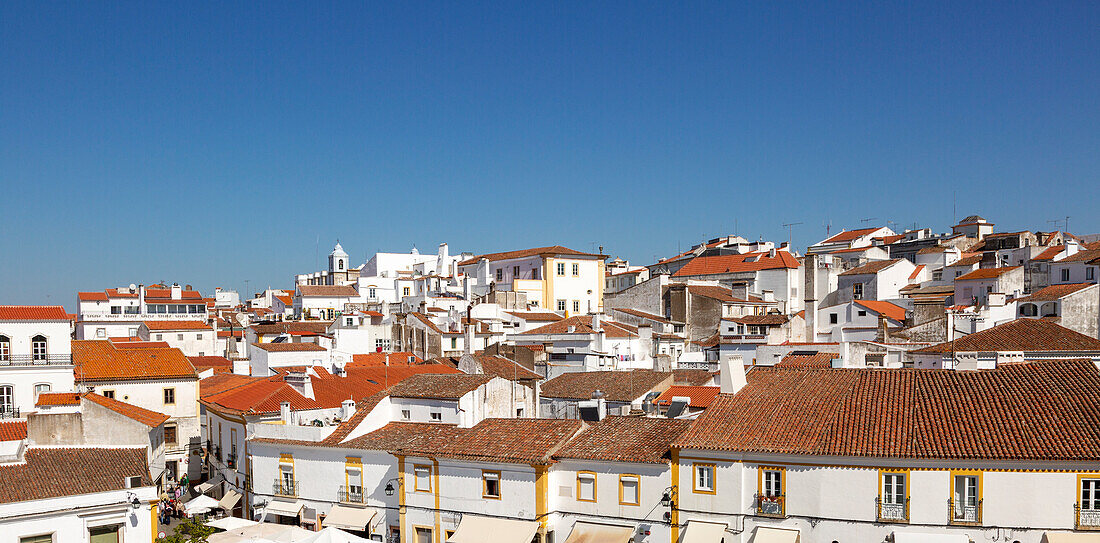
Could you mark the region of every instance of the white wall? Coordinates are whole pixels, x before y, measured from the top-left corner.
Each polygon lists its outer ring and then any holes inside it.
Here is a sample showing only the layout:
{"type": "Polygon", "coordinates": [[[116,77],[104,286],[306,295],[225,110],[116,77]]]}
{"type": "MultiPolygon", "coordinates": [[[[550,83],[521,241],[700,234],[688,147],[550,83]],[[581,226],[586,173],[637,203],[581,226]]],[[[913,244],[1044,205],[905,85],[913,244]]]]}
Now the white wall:
{"type": "MultiPolygon", "coordinates": [[[[0,504],[0,543],[18,543],[21,537],[36,535],[53,534],[53,541],[60,543],[89,541],[88,528],[100,526],[121,525],[121,535],[119,541],[128,543],[152,541],[156,536],[155,516],[150,509],[157,499],[155,487],[144,487],[136,489],[69,496],[34,501],[0,504]],[[127,500],[129,491],[135,493],[142,502],[141,508],[133,509],[127,500]]],[[[79,488],[74,486],[73,492],[78,494],[79,488]]]]}

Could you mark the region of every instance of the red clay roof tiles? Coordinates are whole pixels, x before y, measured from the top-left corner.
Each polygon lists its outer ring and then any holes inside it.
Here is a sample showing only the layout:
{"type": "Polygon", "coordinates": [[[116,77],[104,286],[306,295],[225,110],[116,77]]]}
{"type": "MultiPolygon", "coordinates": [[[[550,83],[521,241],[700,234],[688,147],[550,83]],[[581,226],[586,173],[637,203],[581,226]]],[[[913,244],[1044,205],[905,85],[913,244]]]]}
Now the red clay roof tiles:
{"type": "Polygon", "coordinates": [[[14,305],[12,306],[0,306],[0,320],[69,320],[69,314],[60,306],[24,306],[14,305]]]}
{"type": "Polygon", "coordinates": [[[1031,352],[1060,352],[1064,353],[1100,351],[1100,340],[1088,336],[1047,321],[1035,319],[1017,319],[949,342],[914,350],[913,354],[927,354],[961,352],[1001,352],[1008,351],[1031,352]]]}
{"type": "Polygon", "coordinates": [[[0,503],[11,503],[84,494],[124,490],[127,477],[141,476],[141,486],[153,486],[146,461],[146,452],[144,448],[29,448],[24,455],[24,463],[0,466],[0,479],[5,483],[0,486],[0,503]]]}

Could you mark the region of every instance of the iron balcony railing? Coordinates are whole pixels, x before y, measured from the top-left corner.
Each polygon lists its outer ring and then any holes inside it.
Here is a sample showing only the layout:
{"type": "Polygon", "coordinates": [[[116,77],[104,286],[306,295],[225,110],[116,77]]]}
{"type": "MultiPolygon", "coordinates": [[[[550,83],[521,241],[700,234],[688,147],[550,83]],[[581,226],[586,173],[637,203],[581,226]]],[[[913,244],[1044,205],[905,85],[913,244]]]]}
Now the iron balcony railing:
{"type": "Polygon", "coordinates": [[[232,452],[227,455],[227,459],[226,466],[230,469],[237,469],[237,455],[232,452]]]}
{"type": "Polygon", "coordinates": [[[953,500],[949,499],[948,504],[949,517],[951,524],[962,524],[966,525],[975,524],[981,524],[982,520],[982,499],[970,504],[964,503],[958,503],[953,500]]]}
{"type": "Polygon", "coordinates": [[[338,501],[346,503],[364,503],[364,495],[361,487],[349,487],[341,485],[338,492],[338,501]]]}
{"type": "Polygon", "coordinates": [[[757,496],[756,514],[762,516],[781,517],[785,517],[785,495],[781,494],[776,496],[757,496]]]}
{"type": "Polygon", "coordinates": [[[0,419],[11,418],[16,419],[21,418],[21,413],[19,407],[9,406],[0,406],[0,419]]]}
{"type": "Polygon", "coordinates": [[[1100,530],[1100,509],[1082,509],[1079,504],[1074,504],[1075,520],[1075,529],[1082,530],[1100,530]]]}
{"type": "Polygon", "coordinates": [[[0,366],[57,366],[72,365],[72,358],[71,354],[42,354],[38,355],[30,354],[12,354],[4,356],[0,356],[0,366]]]}
{"type": "Polygon", "coordinates": [[[875,499],[876,511],[876,518],[881,522],[909,522],[909,505],[910,501],[907,497],[903,503],[891,503],[883,502],[880,497],[875,499]]]}
{"type": "Polygon", "coordinates": [[[299,484],[297,480],[286,480],[276,479],[273,484],[273,493],[278,496],[297,497],[299,484]]]}

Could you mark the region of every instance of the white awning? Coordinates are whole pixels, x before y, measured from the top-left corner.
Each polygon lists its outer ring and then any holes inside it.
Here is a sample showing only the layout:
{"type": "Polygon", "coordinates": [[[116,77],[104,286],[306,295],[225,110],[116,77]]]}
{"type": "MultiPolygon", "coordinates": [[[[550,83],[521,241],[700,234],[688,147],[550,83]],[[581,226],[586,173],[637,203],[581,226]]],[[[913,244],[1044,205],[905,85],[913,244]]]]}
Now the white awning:
{"type": "Polygon", "coordinates": [[[221,480],[221,478],[215,478],[194,486],[193,489],[200,494],[204,494],[216,486],[221,480]]]}
{"type": "Polygon", "coordinates": [[[300,501],[291,502],[278,500],[270,500],[263,512],[270,514],[276,514],[286,516],[297,517],[302,511],[305,505],[300,501]]]}
{"type": "Polygon", "coordinates": [[[721,543],[726,534],[726,524],[722,524],[696,521],[688,521],[687,525],[680,543],[721,543]]]}
{"type": "Polygon", "coordinates": [[[322,527],[330,527],[362,531],[366,530],[372,520],[379,512],[375,509],[363,507],[356,507],[338,504],[332,507],[326,516],[322,523],[322,527]]]}
{"type": "Polygon", "coordinates": [[[799,543],[799,530],[764,527],[756,527],[753,543],[799,543]]]}
{"type": "Polygon", "coordinates": [[[539,526],[539,522],[493,518],[464,514],[457,529],[453,535],[447,539],[447,543],[482,543],[488,541],[503,543],[529,543],[533,538],[539,526]]]}
{"type": "Polygon", "coordinates": [[[259,524],[255,521],[234,517],[224,517],[219,519],[213,520],[206,523],[207,526],[227,531],[259,524]]]}
{"type": "Polygon", "coordinates": [[[1087,533],[1055,532],[1045,532],[1041,543],[1100,543],[1100,533],[1087,533]]]}
{"type": "Polygon", "coordinates": [[[186,514],[193,515],[206,513],[213,509],[218,507],[218,501],[206,495],[200,495],[184,504],[186,514]]]}
{"type": "Polygon", "coordinates": [[[631,527],[604,525],[581,522],[576,522],[570,534],[564,543],[626,543],[635,533],[635,528],[631,527]]]}
{"type": "Polygon", "coordinates": [[[242,495],[233,489],[229,489],[223,498],[218,503],[218,507],[226,511],[230,511],[234,508],[242,495]]]}

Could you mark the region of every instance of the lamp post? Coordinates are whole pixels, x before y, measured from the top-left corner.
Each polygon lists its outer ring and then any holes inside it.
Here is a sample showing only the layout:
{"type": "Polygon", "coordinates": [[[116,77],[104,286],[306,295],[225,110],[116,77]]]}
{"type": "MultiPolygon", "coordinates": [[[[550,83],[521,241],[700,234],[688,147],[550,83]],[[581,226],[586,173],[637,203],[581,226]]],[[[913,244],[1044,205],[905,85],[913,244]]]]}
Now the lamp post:
{"type": "Polygon", "coordinates": [[[664,518],[666,522],[672,522],[672,511],[676,506],[676,499],[677,491],[675,487],[671,486],[666,488],[663,492],[660,502],[661,505],[670,509],[664,513],[664,518]]]}

